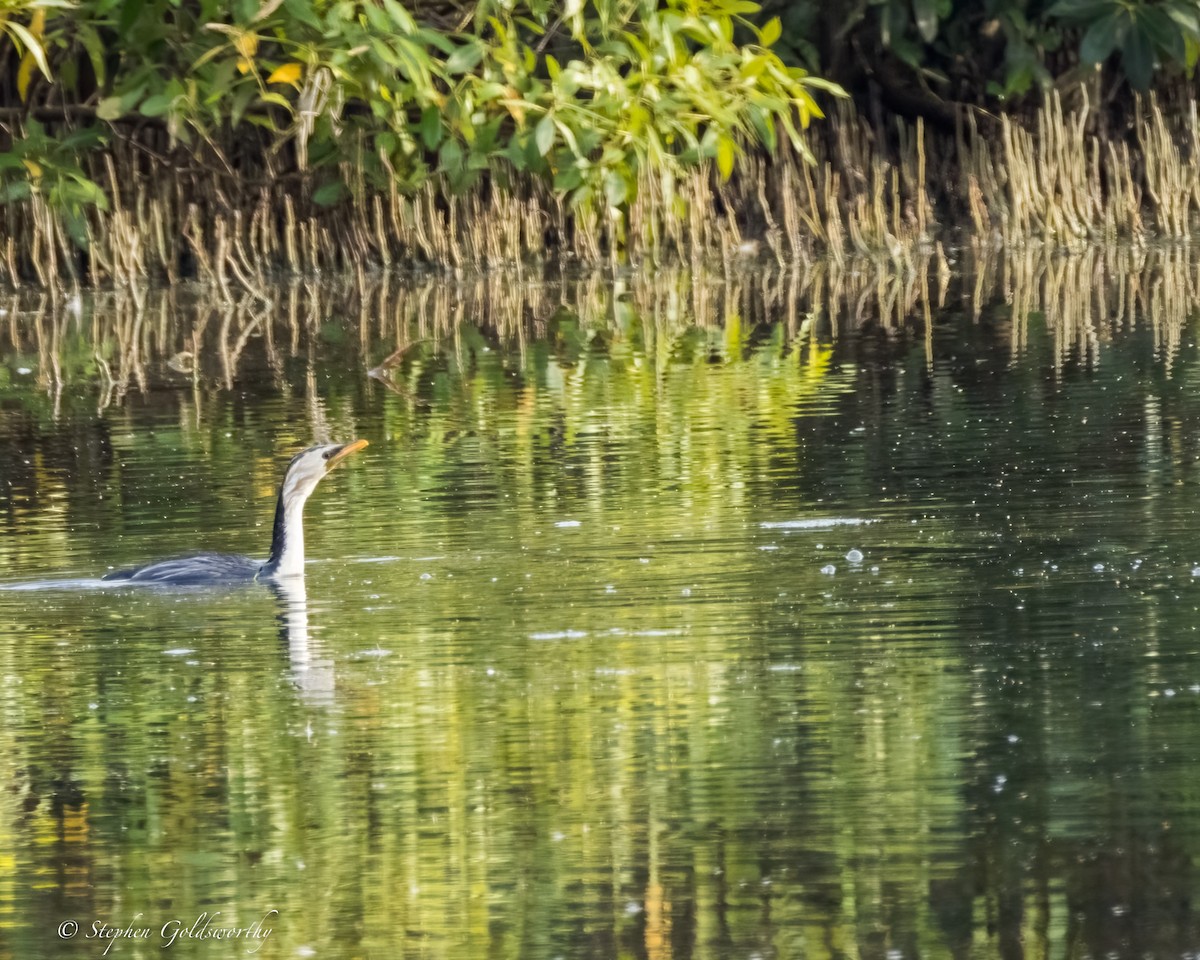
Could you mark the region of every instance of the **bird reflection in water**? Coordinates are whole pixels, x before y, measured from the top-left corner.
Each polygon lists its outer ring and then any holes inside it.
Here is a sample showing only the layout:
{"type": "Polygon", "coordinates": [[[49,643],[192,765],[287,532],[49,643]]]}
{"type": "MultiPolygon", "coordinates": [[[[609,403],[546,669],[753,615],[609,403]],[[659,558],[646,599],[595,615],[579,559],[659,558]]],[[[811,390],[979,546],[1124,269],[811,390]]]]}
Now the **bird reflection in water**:
{"type": "Polygon", "coordinates": [[[287,647],[291,678],[304,701],[315,706],[330,706],[335,700],[335,674],[332,660],[322,656],[319,642],[310,635],[308,605],[305,581],[303,575],[270,581],[270,587],[279,604],[280,639],[287,647]]]}
{"type": "Polygon", "coordinates": [[[238,555],[205,553],[169,559],[126,570],[110,572],[102,578],[104,584],[165,588],[221,587],[262,582],[270,588],[279,602],[281,634],[288,648],[291,677],[305,700],[317,704],[332,703],[334,692],[333,662],[315,656],[309,629],[307,598],[304,577],[305,562],[303,520],[304,504],[321,479],[346,457],[369,445],[362,439],[347,443],[323,444],[308,448],[292,458],[283,476],[278,495],[270,554],[265,562],[238,555]]]}

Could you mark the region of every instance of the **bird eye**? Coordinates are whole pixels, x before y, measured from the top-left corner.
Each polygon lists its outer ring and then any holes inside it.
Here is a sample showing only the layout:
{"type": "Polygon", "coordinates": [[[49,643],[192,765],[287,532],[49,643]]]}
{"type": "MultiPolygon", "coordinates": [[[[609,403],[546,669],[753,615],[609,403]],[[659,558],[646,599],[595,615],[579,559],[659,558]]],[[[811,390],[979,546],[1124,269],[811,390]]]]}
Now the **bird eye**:
{"type": "Polygon", "coordinates": [[[323,455],[323,459],[327,461],[329,460],[332,454],[332,451],[326,451],[323,455]]]}

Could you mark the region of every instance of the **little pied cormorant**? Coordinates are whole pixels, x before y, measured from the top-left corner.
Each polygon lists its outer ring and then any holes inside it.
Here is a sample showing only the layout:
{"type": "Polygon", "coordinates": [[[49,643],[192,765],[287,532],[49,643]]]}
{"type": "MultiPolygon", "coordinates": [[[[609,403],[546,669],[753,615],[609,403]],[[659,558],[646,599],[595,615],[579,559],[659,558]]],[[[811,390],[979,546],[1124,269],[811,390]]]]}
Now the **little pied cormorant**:
{"type": "Polygon", "coordinates": [[[302,576],[304,571],[303,509],[306,501],[321,479],[340,461],[369,444],[361,439],[345,444],[332,444],[313,446],[296,455],[288,465],[280,488],[275,515],[270,556],[265,562],[234,554],[204,553],[169,559],[126,570],[111,572],[103,577],[103,581],[144,585],[189,586],[232,584],[254,581],[269,581],[302,576]]]}

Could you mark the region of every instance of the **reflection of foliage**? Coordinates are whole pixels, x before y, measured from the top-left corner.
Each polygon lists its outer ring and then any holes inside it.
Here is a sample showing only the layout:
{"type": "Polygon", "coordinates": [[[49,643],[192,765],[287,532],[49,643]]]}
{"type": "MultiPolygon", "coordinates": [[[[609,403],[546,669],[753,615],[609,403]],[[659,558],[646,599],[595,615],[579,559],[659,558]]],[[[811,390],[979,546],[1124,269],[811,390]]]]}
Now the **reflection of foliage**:
{"type": "Polygon", "coordinates": [[[955,287],[929,345],[885,316],[906,293],[902,282],[849,269],[790,302],[791,278],[586,280],[548,290],[545,283],[357,291],[334,304],[298,284],[244,353],[235,350],[245,317],[167,298],[102,297],[82,323],[15,311],[0,333],[25,345],[4,361],[68,380],[61,410],[46,390],[10,383],[0,401],[0,564],[6,577],[74,572],[192,545],[260,549],[281,461],[315,429],[378,438],[367,461],[330,479],[309,517],[311,543],[340,562],[311,565],[309,618],[314,649],[336,664],[336,701],[327,709],[306,704],[293,685],[269,594],[137,595],[91,591],[0,592],[0,908],[6,947],[21,959],[62,956],[54,930],[66,915],[115,919],[214,910],[248,924],[269,906],[281,914],[262,956],[621,956],[999,956],[1018,940],[1043,954],[1179,955],[1195,937],[1190,915],[1200,821],[1190,780],[1196,748],[1194,594],[1183,561],[1200,533],[1188,487],[1196,478],[1197,348],[1170,346],[1197,297],[1193,252],[1171,249],[1022,259],[955,287]],[[97,413],[83,383],[96,353],[121,377],[123,349],[143,357],[159,390],[97,413]],[[758,520],[848,512],[879,523],[813,536],[763,531],[758,520]],[[1093,576],[1087,544],[1145,545],[1152,573],[1093,576]],[[411,337],[386,392],[362,377],[396,337],[411,337]],[[198,384],[163,363],[184,345],[197,351],[198,384]],[[839,557],[853,543],[882,569],[847,570],[839,557]],[[1113,900],[1136,905],[1146,923],[1112,925],[1113,900]],[[1147,697],[1169,681],[1178,697],[1147,697]],[[336,337],[327,318],[350,317],[336,337]],[[240,388],[223,387],[227,361],[240,388]]]}

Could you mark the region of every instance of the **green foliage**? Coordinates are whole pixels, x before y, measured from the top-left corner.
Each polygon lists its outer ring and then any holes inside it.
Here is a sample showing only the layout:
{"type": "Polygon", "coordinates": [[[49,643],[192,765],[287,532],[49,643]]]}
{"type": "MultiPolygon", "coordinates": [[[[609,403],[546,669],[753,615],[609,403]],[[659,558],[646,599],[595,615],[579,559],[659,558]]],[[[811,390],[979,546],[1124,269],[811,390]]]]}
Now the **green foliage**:
{"type": "Polygon", "coordinates": [[[1184,65],[1190,73],[1195,64],[1200,47],[1200,4],[1193,0],[1166,0],[1160,3],[1136,2],[1132,0],[1060,0],[1049,10],[1049,15],[1061,17],[1064,21],[1077,25],[1082,32],[1080,55],[1083,60],[1092,63],[1102,63],[1115,53],[1120,53],[1122,67],[1131,84],[1138,90],[1148,90],[1156,65],[1184,65]]]}
{"type": "Polygon", "coordinates": [[[756,27],[749,18],[760,8],[746,0],[571,0],[564,4],[536,0],[526,5],[483,0],[454,25],[422,20],[398,0],[247,0],[182,4],[175,0],[86,0],[46,25],[44,68],[56,81],[35,87],[45,103],[89,103],[102,126],[151,121],[164,124],[174,142],[213,168],[237,171],[236,153],[253,145],[275,170],[282,164],[308,177],[311,201],[322,206],[392,184],[411,191],[436,173],[460,189],[487,175],[503,188],[517,173],[543,178],[576,202],[621,208],[633,199],[642,174],[671,177],[710,160],[728,178],[746,144],[774,149],[781,136],[805,154],[804,129],[823,114],[814,93],[840,94],[840,89],[782,61],[770,48],[783,32],[777,20],[756,27]]]}
{"type": "Polygon", "coordinates": [[[10,150],[0,153],[0,203],[5,204],[27,200],[35,195],[42,197],[61,216],[71,237],[82,246],[86,243],[85,210],[93,206],[107,210],[108,201],[104,191],[86,175],[79,163],[79,156],[102,143],[99,131],[93,128],[76,131],[60,137],[50,136],[38,121],[31,119],[26,124],[25,136],[14,139],[10,150]]]}
{"type": "Polygon", "coordinates": [[[813,0],[791,3],[774,0],[783,17],[784,32],[779,49],[814,69],[823,70],[852,48],[869,70],[883,57],[895,57],[924,82],[967,98],[989,95],[1004,100],[1051,85],[1053,55],[1063,47],[1076,50],[1085,65],[1101,64],[1113,58],[1134,89],[1148,90],[1157,70],[1192,72],[1200,52],[1200,0],[916,0],[855,0],[837,9],[813,0]],[[826,37],[823,46],[809,42],[816,36],[826,37]]]}
{"type": "Polygon", "coordinates": [[[802,131],[821,111],[811,91],[838,92],[834,87],[782,62],[768,47],[780,34],[778,23],[770,20],[760,32],[744,19],[758,8],[741,0],[708,0],[702,4],[668,0],[664,3],[567,5],[562,21],[549,22],[551,4],[531,5],[527,18],[494,4],[487,10],[489,43],[471,42],[481,55],[478,68],[458,81],[448,107],[446,136],[461,144],[461,152],[442,163],[451,175],[469,179],[484,165],[481,154],[500,148],[513,168],[552,177],[555,185],[582,202],[602,192],[610,206],[620,206],[635,192],[638,172],[657,171],[672,175],[706,160],[714,160],[722,176],[729,177],[742,142],[755,142],[773,150],[780,134],[805,153],[802,131]],[[733,38],[738,25],[754,30],[754,42],[739,45],[733,38]],[[520,29],[522,21],[536,24],[537,44],[520,29]]]}

